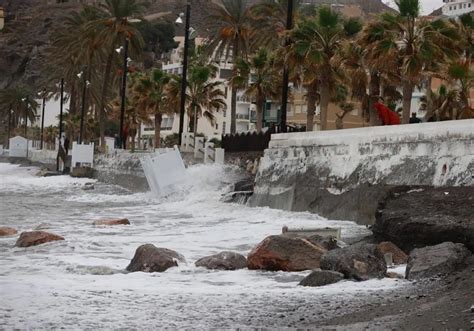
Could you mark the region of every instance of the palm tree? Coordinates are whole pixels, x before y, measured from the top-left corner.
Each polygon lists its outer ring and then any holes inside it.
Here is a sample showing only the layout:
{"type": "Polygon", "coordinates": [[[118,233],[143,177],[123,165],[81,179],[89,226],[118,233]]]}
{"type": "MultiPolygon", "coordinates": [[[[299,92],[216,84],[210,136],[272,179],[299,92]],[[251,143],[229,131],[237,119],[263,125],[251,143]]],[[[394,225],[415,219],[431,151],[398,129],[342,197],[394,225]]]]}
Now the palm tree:
{"type": "Polygon", "coordinates": [[[265,105],[267,98],[276,98],[279,94],[279,89],[281,82],[281,76],[279,71],[275,66],[273,57],[266,48],[261,48],[247,60],[242,58],[238,59],[236,65],[237,69],[232,82],[234,86],[244,89],[244,94],[252,99],[256,102],[257,114],[257,132],[260,133],[263,126],[263,114],[265,105]]]}
{"type": "Polygon", "coordinates": [[[136,96],[132,100],[134,107],[145,109],[149,114],[153,114],[155,127],[155,148],[159,148],[161,141],[160,136],[163,114],[173,112],[169,108],[165,107],[167,100],[167,86],[171,80],[171,76],[159,69],[154,69],[154,70],[140,78],[139,81],[133,89],[133,93],[136,96]]]}
{"type": "MultiPolygon", "coordinates": [[[[213,3],[211,9],[210,13],[207,19],[210,30],[209,51],[219,60],[223,57],[227,58],[232,55],[233,69],[235,74],[237,58],[242,57],[246,57],[248,51],[250,38],[254,29],[252,16],[250,7],[247,0],[221,0],[220,3],[213,3]]],[[[231,133],[236,133],[236,115],[237,93],[236,87],[232,86],[231,103],[231,133]]]]}
{"type": "Polygon", "coordinates": [[[25,118],[32,124],[35,120],[36,110],[39,106],[35,99],[34,93],[26,87],[20,86],[16,86],[8,89],[0,90],[0,114],[2,121],[10,121],[13,128],[19,127],[22,121],[25,123],[25,118]]]}
{"type": "MultiPolygon", "coordinates": [[[[276,49],[282,44],[281,41],[285,36],[286,30],[287,18],[288,0],[265,0],[252,6],[251,10],[254,22],[253,25],[257,28],[252,36],[252,44],[267,47],[271,49],[276,49]]],[[[294,5],[295,9],[294,13],[295,21],[298,20],[300,1],[296,0],[294,5]]]]}
{"type": "Polygon", "coordinates": [[[397,5],[399,10],[397,14],[383,13],[378,21],[369,25],[366,31],[367,35],[368,59],[372,64],[377,63],[376,67],[380,67],[382,71],[395,72],[400,76],[403,98],[403,123],[409,123],[412,97],[415,85],[421,80],[425,67],[432,64],[433,60],[444,61],[452,46],[452,31],[445,26],[440,20],[431,22],[426,19],[419,17],[420,7],[419,0],[398,0],[397,5]]]}
{"type": "Polygon", "coordinates": [[[225,94],[222,87],[222,82],[213,80],[213,68],[210,66],[200,66],[196,65],[191,67],[186,98],[187,98],[189,117],[194,119],[193,123],[193,132],[197,135],[197,128],[198,118],[207,118],[211,124],[215,124],[215,119],[214,112],[226,109],[225,94]]]}
{"type": "Polygon", "coordinates": [[[127,39],[131,46],[131,54],[140,54],[144,44],[143,38],[137,28],[128,20],[141,14],[145,5],[137,0],[106,0],[98,6],[105,13],[106,17],[93,21],[88,26],[88,30],[97,31],[99,39],[102,41],[106,54],[106,62],[104,70],[102,88],[100,95],[99,109],[100,145],[105,147],[105,128],[106,116],[105,109],[109,95],[109,89],[114,61],[116,54],[115,49],[124,44],[127,39]]]}
{"type": "Polygon", "coordinates": [[[311,131],[313,126],[312,118],[316,108],[317,97],[316,86],[319,90],[319,94],[321,113],[321,130],[327,129],[327,111],[331,96],[334,92],[337,75],[333,64],[336,54],[341,51],[344,39],[355,36],[361,29],[362,25],[356,20],[344,21],[337,12],[328,7],[324,6],[318,9],[315,17],[307,18],[302,18],[290,32],[291,43],[286,49],[286,60],[290,66],[299,67],[303,77],[303,83],[308,91],[308,117],[307,130],[311,131]]]}
{"type": "Polygon", "coordinates": [[[65,18],[65,23],[53,33],[52,44],[47,52],[47,59],[48,69],[43,71],[47,73],[45,81],[40,84],[43,86],[49,86],[48,90],[59,92],[55,85],[59,80],[64,79],[66,89],[70,99],[70,104],[69,111],[75,114],[78,110],[80,105],[80,98],[82,86],[82,81],[77,78],[77,74],[86,67],[87,69],[86,77],[91,83],[90,90],[92,91],[93,101],[97,100],[98,81],[101,81],[99,66],[104,61],[105,55],[101,39],[99,39],[97,30],[92,30],[87,28],[90,23],[102,18],[106,15],[96,7],[86,6],[79,12],[73,12],[65,18]],[[57,55],[62,53],[62,57],[57,55]]]}

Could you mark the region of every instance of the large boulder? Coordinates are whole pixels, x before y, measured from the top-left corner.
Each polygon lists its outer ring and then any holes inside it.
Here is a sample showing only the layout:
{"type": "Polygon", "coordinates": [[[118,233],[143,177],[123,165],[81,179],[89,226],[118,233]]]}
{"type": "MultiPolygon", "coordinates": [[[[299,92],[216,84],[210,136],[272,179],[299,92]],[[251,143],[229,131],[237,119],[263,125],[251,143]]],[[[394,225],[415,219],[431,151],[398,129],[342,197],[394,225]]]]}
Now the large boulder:
{"type": "Polygon", "coordinates": [[[94,221],[93,224],[95,226],[105,226],[124,225],[130,225],[130,223],[128,219],[124,218],[118,218],[116,219],[103,219],[94,221]]]}
{"type": "Polygon", "coordinates": [[[43,231],[31,231],[29,232],[24,232],[20,234],[20,236],[16,242],[15,246],[20,247],[26,247],[38,245],[49,242],[54,241],[60,241],[65,239],[61,236],[43,231]]]}
{"type": "Polygon", "coordinates": [[[383,254],[387,254],[388,253],[392,254],[392,260],[395,265],[407,263],[408,259],[408,255],[404,252],[398,247],[394,244],[390,242],[383,242],[379,244],[378,243],[378,247],[383,254]]]}
{"type": "Polygon", "coordinates": [[[299,271],[316,269],[320,267],[320,257],[328,251],[326,248],[312,242],[307,239],[299,238],[292,238],[280,235],[274,235],[266,238],[251,251],[248,256],[248,269],[260,269],[274,271],[282,270],[283,271],[299,271]]]}
{"type": "Polygon", "coordinates": [[[335,283],[340,281],[345,278],[343,274],[335,271],[325,270],[315,270],[302,280],[298,285],[304,286],[315,287],[327,285],[335,283]]]}
{"type": "Polygon", "coordinates": [[[172,267],[178,266],[178,261],[185,262],[184,257],[175,251],[169,249],[163,248],[158,248],[151,244],[145,244],[138,247],[133,258],[130,263],[127,267],[126,270],[130,272],[136,272],[140,271],[145,272],[163,272],[172,267]]]}
{"type": "Polygon", "coordinates": [[[446,242],[438,245],[415,249],[410,253],[408,263],[406,270],[406,279],[416,279],[432,277],[432,276],[445,275],[463,267],[465,259],[471,255],[471,253],[464,245],[459,243],[446,242]]]}
{"type": "Polygon", "coordinates": [[[384,259],[384,255],[380,250],[377,245],[373,244],[359,243],[344,248],[330,251],[323,256],[321,260],[321,269],[326,270],[332,270],[344,274],[345,278],[359,280],[365,280],[373,278],[382,278],[386,275],[387,267],[384,259]]]}
{"type": "Polygon", "coordinates": [[[3,236],[11,236],[17,234],[17,230],[13,228],[7,227],[0,227],[0,237],[3,236]]]}
{"type": "Polygon", "coordinates": [[[247,267],[247,261],[246,257],[240,254],[233,252],[225,251],[220,253],[206,257],[204,257],[195,262],[196,267],[203,267],[209,269],[232,270],[242,269],[247,267]]]}
{"type": "Polygon", "coordinates": [[[404,250],[409,251],[414,248],[435,245],[445,242],[463,243],[469,250],[474,251],[474,222],[473,218],[474,192],[474,187],[443,187],[439,188],[425,187],[398,187],[391,190],[387,197],[380,202],[376,216],[376,221],[372,229],[377,239],[391,241],[404,250]]]}

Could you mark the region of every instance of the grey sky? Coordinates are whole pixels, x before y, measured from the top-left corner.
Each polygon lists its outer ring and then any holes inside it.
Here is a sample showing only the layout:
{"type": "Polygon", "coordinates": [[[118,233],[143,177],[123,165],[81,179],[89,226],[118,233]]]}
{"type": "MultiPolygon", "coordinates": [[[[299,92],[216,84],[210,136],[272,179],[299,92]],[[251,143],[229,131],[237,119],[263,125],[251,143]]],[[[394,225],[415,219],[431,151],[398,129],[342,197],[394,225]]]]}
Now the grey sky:
{"type": "MultiPolygon", "coordinates": [[[[434,10],[442,6],[443,5],[443,1],[441,0],[420,0],[422,7],[422,13],[424,14],[428,14],[432,12],[434,10]]],[[[394,7],[395,5],[395,1],[393,0],[383,0],[383,2],[388,2],[390,6],[394,7]]]]}

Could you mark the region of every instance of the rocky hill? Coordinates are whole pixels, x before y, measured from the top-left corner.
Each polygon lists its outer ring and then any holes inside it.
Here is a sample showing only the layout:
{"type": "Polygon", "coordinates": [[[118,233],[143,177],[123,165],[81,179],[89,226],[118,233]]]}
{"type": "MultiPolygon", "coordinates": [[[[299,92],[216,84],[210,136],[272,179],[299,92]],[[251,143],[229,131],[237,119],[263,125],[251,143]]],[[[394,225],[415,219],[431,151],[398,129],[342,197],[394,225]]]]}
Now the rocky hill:
{"type": "MultiPolygon", "coordinates": [[[[5,10],[7,18],[4,30],[0,32],[0,89],[19,83],[30,85],[34,85],[40,75],[40,68],[48,68],[44,62],[44,51],[49,44],[52,31],[60,25],[66,15],[72,11],[81,8],[78,0],[57,4],[47,4],[56,1],[40,0],[0,0],[0,4],[5,10]]],[[[330,4],[347,16],[360,16],[365,18],[369,15],[392,9],[383,4],[381,0],[304,0],[305,3],[317,5],[330,4]]],[[[165,13],[164,19],[172,21],[186,8],[186,0],[154,0],[146,14],[165,13]]],[[[209,6],[213,0],[192,0],[192,14],[191,25],[205,35],[205,20],[209,6]]],[[[180,26],[177,32],[180,36],[183,32],[184,28],[180,26]]],[[[249,0],[252,4],[262,0],[249,0]]]]}

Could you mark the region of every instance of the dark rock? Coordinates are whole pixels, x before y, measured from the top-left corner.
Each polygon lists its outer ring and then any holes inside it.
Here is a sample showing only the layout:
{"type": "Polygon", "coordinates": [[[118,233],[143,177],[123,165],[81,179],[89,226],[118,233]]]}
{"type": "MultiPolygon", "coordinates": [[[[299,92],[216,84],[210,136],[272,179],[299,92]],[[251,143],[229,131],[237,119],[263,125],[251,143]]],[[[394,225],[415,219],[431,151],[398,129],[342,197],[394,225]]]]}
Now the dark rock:
{"type": "Polygon", "coordinates": [[[240,192],[244,191],[248,192],[249,191],[253,192],[254,184],[254,180],[253,178],[249,178],[238,182],[234,184],[234,191],[236,192],[240,192]]]}
{"type": "Polygon", "coordinates": [[[340,280],[344,279],[344,275],[338,272],[326,270],[316,270],[302,280],[298,285],[304,286],[308,286],[315,287],[322,286],[335,283],[340,281],[340,280]]]}
{"type": "Polygon", "coordinates": [[[337,240],[331,237],[325,237],[318,235],[313,235],[311,236],[306,238],[308,241],[315,245],[320,246],[324,248],[329,251],[332,250],[340,248],[338,244],[337,240]]]}
{"type": "Polygon", "coordinates": [[[126,270],[130,272],[135,272],[139,271],[146,272],[163,272],[171,267],[178,266],[178,261],[184,262],[184,257],[175,251],[164,248],[158,248],[151,244],[145,244],[138,247],[133,258],[130,263],[127,267],[126,270]]]}
{"type": "Polygon", "coordinates": [[[463,243],[469,250],[474,251],[474,223],[472,218],[474,201],[474,187],[456,187],[442,188],[420,187],[399,187],[391,191],[387,198],[381,201],[376,217],[376,222],[372,229],[376,238],[391,241],[404,250],[408,251],[413,248],[439,244],[445,242],[463,243]]]}
{"type": "Polygon", "coordinates": [[[394,264],[403,264],[407,263],[408,259],[408,255],[406,254],[399,248],[394,244],[390,242],[383,242],[379,244],[378,243],[378,247],[383,254],[390,253],[392,254],[392,260],[394,264]]]}
{"type": "Polygon", "coordinates": [[[322,255],[327,252],[326,248],[313,244],[309,240],[300,238],[294,238],[278,235],[274,235],[266,238],[251,251],[248,256],[248,269],[259,269],[275,271],[279,270],[286,271],[299,271],[315,269],[320,267],[320,260],[322,255]]]}
{"type": "Polygon", "coordinates": [[[196,267],[204,267],[208,269],[233,270],[242,269],[247,267],[247,259],[242,255],[234,252],[224,251],[224,252],[206,257],[202,258],[195,262],[196,267]]]}
{"type": "Polygon", "coordinates": [[[17,230],[13,228],[7,227],[0,227],[0,237],[3,236],[11,236],[17,234],[17,230]]]}
{"type": "Polygon", "coordinates": [[[450,274],[454,271],[464,267],[464,261],[472,254],[464,245],[459,243],[446,242],[438,245],[415,249],[410,253],[406,273],[406,279],[415,279],[428,278],[434,276],[450,274]]]}
{"type": "Polygon", "coordinates": [[[98,226],[104,226],[123,225],[130,225],[130,223],[128,219],[124,218],[120,219],[107,219],[97,220],[93,222],[93,225],[98,226]]]}
{"type": "Polygon", "coordinates": [[[70,175],[71,177],[82,178],[93,178],[94,173],[94,169],[89,167],[74,167],[71,172],[70,175]]]}
{"type": "Polygon", "coordinates": [[[20,234],[20,236],[16,242],[15,246],[20,247],[26,247],[38,245],[49,242],[53,241],[57,241],[64,240],[64,238],[58,235],[42,231],[32,231],[28,232],[24,232],[20,234]]]}
{"type": "Polygon", "coordinates": [[[356,280],[365,280],[373,278],[381,278],[385,277],[387,269],[383,254],[377,246],[372,244],[359,243],[347,247],[330,251],[321,258],[321,269],[337,271],[344,274],[345,278],[352,278],[356,280]]]}

